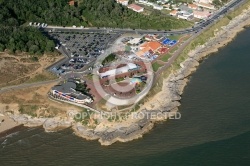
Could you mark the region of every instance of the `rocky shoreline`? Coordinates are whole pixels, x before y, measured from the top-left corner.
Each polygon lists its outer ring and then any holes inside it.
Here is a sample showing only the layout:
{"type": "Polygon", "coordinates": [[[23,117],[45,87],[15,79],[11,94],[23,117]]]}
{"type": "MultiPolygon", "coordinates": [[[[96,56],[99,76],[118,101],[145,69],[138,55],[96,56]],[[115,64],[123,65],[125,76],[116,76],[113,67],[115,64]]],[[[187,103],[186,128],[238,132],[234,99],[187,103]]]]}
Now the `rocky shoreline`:
{"type": "Polygon", "coordinates": [[[15,115],[8,113],[7,115],[19,124],[23,124],[28,127],[43,126],[46,132],[52,132],[71,127],[76,135],[88,140],[98,140],[103,145],[110,145],[115,142],[125,142],[140,138],[146,133],[151,130],[156,122],[168,119],[170,116],[174,116],[180,105],[181,96],[188,81],[189,76],[196,70],[202,60],[211,53],[218,51],[218,49],[224,46],[231,41],[232,41],[235,36],[247,26],[250,25],[250,7],[241,14],[229,22],[229,24],[216,33],[215,37],[208,40],[206,44],[199,46],[188,54],[188,58],[180,64],[181,68],[166,79],[163,84],[162,91],[155,95],[153,99],[141,107],[139,112],[142,118],[134,119],[132,118],[136,113],[127,117],[133,119],[123,123],[116,122],[111,125],[105,125],[101,121],[95,128],[87,127],[78,122],[75,122],[72,117],[68,117],[62,118],[58,117],[52,118],[33,118],[27,115],[15,115]],[[157,113],[157,117],[149,118],[147,117],[152,117],[157,113]]]}

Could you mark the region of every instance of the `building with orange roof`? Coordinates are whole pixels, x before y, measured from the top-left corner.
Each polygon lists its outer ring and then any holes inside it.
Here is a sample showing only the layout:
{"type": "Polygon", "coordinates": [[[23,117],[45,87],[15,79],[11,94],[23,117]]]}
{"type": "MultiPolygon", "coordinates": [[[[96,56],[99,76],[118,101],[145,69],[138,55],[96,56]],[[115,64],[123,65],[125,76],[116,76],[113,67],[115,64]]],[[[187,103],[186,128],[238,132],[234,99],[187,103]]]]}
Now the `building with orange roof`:
{"type": "Polygon", "coordinates": [[[149,48],[150,49],[154,52],[158,52],[157,51],[161,46],[161,44],[159,42],[155,41],[149,41],[151,42],[147,42],[141,45],[140,47],[141,49],[145,48],[149,48]]]}
{"type": "Polygon", "coordinates": [[[149,54],[153,54],[157,52],[161,47],[162,46],[159,42],[155,41],[149,41],[151,42],[147,42],[143,44],[140,46],[140,50],[134,54],[136,54],[136,55],[142,58],[144,58],[145,55],[149,54]]]}
{"type": "Polygon", "coordinates": [[[143,12],[144,10],[144,8],[138,5],[134,4],[132,4],[128,5],[128,8],[131,9],[136,12],[143,12]]]}
{"type": "Polygon", "coordinates": [[[172,10],[170,13],[171,16],[177,16],[178,11],[176,10],[172,10]]]}

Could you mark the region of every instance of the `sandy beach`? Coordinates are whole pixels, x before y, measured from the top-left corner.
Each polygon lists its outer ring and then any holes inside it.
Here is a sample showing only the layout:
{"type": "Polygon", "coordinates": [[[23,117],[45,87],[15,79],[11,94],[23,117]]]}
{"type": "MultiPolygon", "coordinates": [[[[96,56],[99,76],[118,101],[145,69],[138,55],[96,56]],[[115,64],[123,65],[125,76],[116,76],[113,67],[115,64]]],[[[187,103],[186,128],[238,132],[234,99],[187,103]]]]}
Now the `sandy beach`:
{"type": "Polygon", "coordinates": [[[0,114],[0,133],[4,132],[13,128],[17,126],[18,126],[17,122],[16,122],[12,119],[7,116],[6,116],[2,114],[0,114]]]}
{"type": "MultiPolygon", "coordinates": [[[[9,107],[5,104],[0,103],[0,133],[4,133],[4,132],[9,130],[15,127],[20,125],[7,115],[5,111],[9,107]]],[[[15,103],[13,106],[13,109],[17,109],[17,105],[15,103]]]]}

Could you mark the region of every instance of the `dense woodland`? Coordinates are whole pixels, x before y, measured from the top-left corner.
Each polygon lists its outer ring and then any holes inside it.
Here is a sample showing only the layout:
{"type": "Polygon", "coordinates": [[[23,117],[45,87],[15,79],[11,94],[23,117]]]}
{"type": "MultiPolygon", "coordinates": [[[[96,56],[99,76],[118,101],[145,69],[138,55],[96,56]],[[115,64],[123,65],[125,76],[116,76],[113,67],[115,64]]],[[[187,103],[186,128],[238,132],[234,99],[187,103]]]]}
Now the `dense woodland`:
{"type": "Polygon", "coordinates": [[[117,4],[115,0],[78,0],[75,6],[71,6],[68,4],[68,0],[0,0],[0,51],[7,49],[12,52],[15,52],[19,50],[35,54],[42,54],[45,52],[53,51],[55,44],[43,35],[37,28],[29,27],[27,26],[29,22],[35,22],[46,23],[50,25],[55,25],[70,26],[74,25],[79,26],[112,27],[134,28],[151,29],[171,29],[187,27],[191,25],[189,22],[181,20],[177,20],[169,16],[163,16],[159,11],[155,11],[148,15],[140,14],[128,9],[120,4],[117,4]]]}
{"type": "Polygon", "coordinates": [[[164,15],[159,11],[155,10],[148,15],[137,13],[121,5],[116,3],[115,0],[82,0],[82,3],[79,4],[79,8],[82,12],[83,18],[88,20],[87,24],[99,27],[117,27],[130,28],[153,29],[164,29],[169,30],[167,29],[184,28],[191,25],[188,21],[174,19],[173,17],[164,15]]]}

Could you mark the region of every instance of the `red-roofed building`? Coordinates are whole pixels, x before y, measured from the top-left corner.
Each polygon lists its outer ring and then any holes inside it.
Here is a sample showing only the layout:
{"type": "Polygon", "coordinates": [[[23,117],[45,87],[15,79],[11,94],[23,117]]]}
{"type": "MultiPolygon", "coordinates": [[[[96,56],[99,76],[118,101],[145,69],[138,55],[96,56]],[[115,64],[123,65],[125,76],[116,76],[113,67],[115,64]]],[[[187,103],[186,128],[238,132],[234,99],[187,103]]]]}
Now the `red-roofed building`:
{"type": "Polygon", "coordinates": [[[172,10],[170,13],[171,16],[176,16],[178,12],[177,10],[172,10]]]}
{"type": "Polygon", "coordinates": [[[140,46],[140,50],[134,54],[136,54],[136,55],[142,58],[147,54],[153,54],[157,52],[161,47],[162,46],[159,42],[155,41],[149,41],[151,42],[147,42],[143,44],[140,46]]]}
{"type": "Polygon", "coordinates": [[[75,6],[75,2],[76,1],[72,0],[67,3],[71,6],[75,6]]]}
{"type": "Polygon", "coordinates": [[[141,45],[140,48],[150,48],[150,50],[154,51],[152,52],[157,52],[157,51],[161,46],[161,44],[159,42],[155,41],[150,41],[152,42],[147,42],[141,45]]]}
{"type": "Polygon", "coordinates": [[[131,9],[136,12],[143,12],[144,10],[144,8],[135,4],[131,4],[127,6],[129,7],[127,8],[131,9]]]}
{"type": "Polygon", "coordinates": [[[157,51],[161,54],[166,54],[167,53],[169,49],[167,47],[163,47],[161,48],[157,51]]]}

